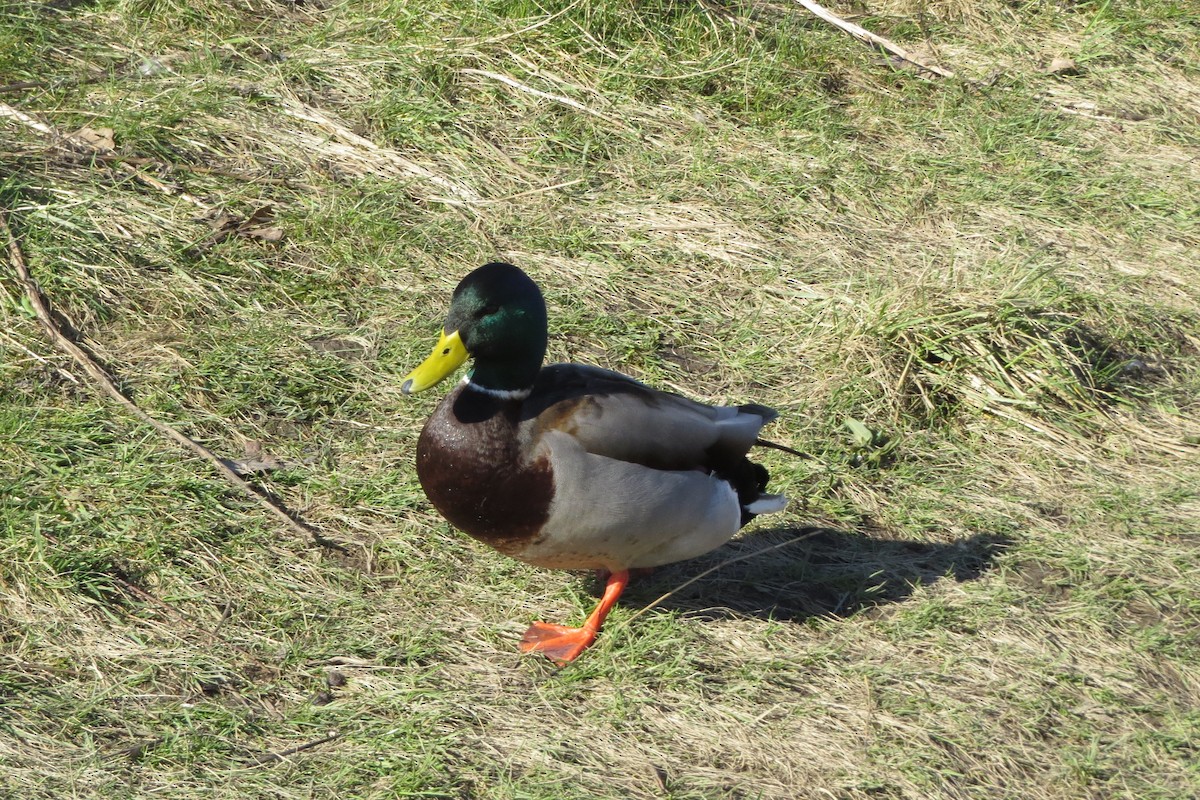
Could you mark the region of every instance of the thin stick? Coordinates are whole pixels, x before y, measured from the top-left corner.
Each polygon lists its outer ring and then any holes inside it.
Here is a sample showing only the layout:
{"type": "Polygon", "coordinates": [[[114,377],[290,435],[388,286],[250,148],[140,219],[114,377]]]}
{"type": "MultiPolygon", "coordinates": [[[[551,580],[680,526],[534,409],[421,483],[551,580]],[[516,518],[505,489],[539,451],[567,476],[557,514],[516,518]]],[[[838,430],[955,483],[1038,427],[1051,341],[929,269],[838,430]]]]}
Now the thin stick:
{"type": "Polygon", "coordinates": [[[945,78],[954,78],[954,72],[920,60],[900,46],[887,39],[839,17],[812,0],[795,0],[816,16],[865,43],[895,56],[921,69],[945,78]]]}
{"type": "Polygon", "coordinates": [[[255,764],[260,765],[281,761],[290,756],[336,740],[342,737],[342,733],[335,732],[320,739],[315,740],[281,751],[264,753],[256,757],[255,764]]]}
{"type": "Polygon", "coordinates": [[[652,601],[624,621],[621,627],[625,627],[634,620],[683,589],[700,580],[723,567],[789,546],[811,538],[823,532],[824,528],[813,527],[805,529],[804,533],[780,543],[749,553],[727,559],[700,573],[652,601]]]}
{"type": "Polygon", "coordinates": [[[11,118],[16,120],[24,125],[45,135],[55,135],[55,131],[49,126],[39,121],[15,108],[4,103],[0,103],[0,118],[11,118]]]}
{"type": "Polygon", "coordinates": [[[550,100],[570,107],[608,122],[623,125],[620,121],[593,109],[567,96],[554,94],[542,91],[500,73],[470,68],[464,68],[459,71],[464,74],[476,75],[500,82],[513,88],[540,98],[550,100]]]}
{"type": "Polygon", "coordinates": [[[102,150],[95,153],[94,158],[105,163],[127,164],[142,167],[151,167],[171,172],[184,172],[225,177],[235,180],[253,183],[290,186],[294,183],[291,179],[239,173],[219,168],[192,164],[178,164],[145,157],[125,156],[115,152],[102,150]]]}
{"type": "MultiPolygon", "coordinates": [[[[14,119],[29,128],[51,138],[54,146],[77,153],[81,153],[108,161],[120,156],[113,149],[83,142],[71,136],[65,136],[52,127],[5,103],[0,103],[0,118],[9,118],[14,119]]],[[[163,193],[178,197],[205,211],[213,209],[208,203],[176,186],[166,184],[139,170],[123,159],[116,163],[120,170],[137,180],[163,193]]]]}
{"type": "Polygon", "coordinates": [[[452,180],[440,176],[420,165],[401,156],[393,150],[381,147],[369,139],[357,134],[318,108],[301,103],[297,100],[282,96],[278,98],[282,111],[292,117],[315,124],[334,137],[373,155],[412,175],[441,187],[458,199],[452,202],[462,205],[472,205],[483,199],[473,190],[452,180]]]}
{"type": "Polygon", "coordinates": [[[107,148],[85,143],[71,137],[63,135],[50,126],[7,104],[0,102],[0,118],[11,118],[40,133],[65,143],[72,151],[81,152],[105,163],[117,163],[123,170],[163,192],[182,196],[190,202],[205,210],[209,210],[209,206],[201,200],[175,187],[160,182],[143,173],[137,172],[134,167],[153,167],[174,172],[181,170],[193,173],[221,175],[237,180],[286,185],[290,182],[286,179],[259,176],[245,175],[216,168],[193,165],[180,165],[143,157],[126,156],[107,148]]]}
{"type": "Polygon", "coordinates": [[[35,81],[21,81],[0,86],[0,94],[7,94],[19,92],[29,89],[54,89],[92,84],[108,80],[108,75],[95,75],[81,78],[67,78],[55,80],[35,81]]]}
{"type": "Polygon", "coordinates": [[[509,202],[514,199],[540,193],[547,193],[582,183],[586,180],[581,178],[563,182],[549,186],[541,187],[537,187],[527,190],[502,198],[480,201],[484,204],[492,204],[509,202]]]}
{"type": "Polygon", "coordinates": [[[55,366],[50,362],[21,343],[6,333],[0,331],[0,337],[48,368],[52,368],[61,376],[65,379],[76,384],[80,383],[79,379],[66,370],[55,366]]]}
{"type": "Polygon", "coordinates": [[[21,81],[4,85],[0,85],[0,94],[12,93],[31,88],[43,88],[52,85],[50,82],[42,81],[21,81]]]}
{"type": "Polygon", "coordinates": [[[221,477],[297,533],[310,537],[321,546],[348,552],[344,546],[330,540],[313,527],[296,519],[273,500],[256,491],[218,456],[202,444],[150,416],[120,391],[110,377],[89,354],[68,338],[57,325],[37,283],[31,277],[22,251],[8,223],[6,212],[0,208],[0,233],[6,238],[8,255],[21,284],[38,318],[51,340],[77,362],[101,390],[131,414],[163,435],[208,461],[221,477]]]}

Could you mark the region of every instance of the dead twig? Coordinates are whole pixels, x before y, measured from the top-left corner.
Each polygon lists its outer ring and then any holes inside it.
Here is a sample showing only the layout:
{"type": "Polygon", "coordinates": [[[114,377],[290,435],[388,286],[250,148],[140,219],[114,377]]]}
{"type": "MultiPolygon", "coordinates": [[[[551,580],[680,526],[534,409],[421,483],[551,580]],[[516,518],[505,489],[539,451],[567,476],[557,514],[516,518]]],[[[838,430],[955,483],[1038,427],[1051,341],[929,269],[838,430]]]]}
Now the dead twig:
{"type": "Polygon", "coordinates": [[[544,99],[564,105],[621,127],[628,127],[623,123],[608,115],[593,109],[567,96],[549,93],[530,86],[506,75],[490,71],[470,68],[464,68],[459,71],[463,74],[475,75],[499,82],[519,91],[544,99]]]}
{"type": "Polygon", "coordinates": [[[1083,99],[1074,99],[1057,96],[1054,91],[1050,90],[1039,94],[1036,98],[1053,106],[1064,113],[1080,116],[1103,121],[1123,121],[1138,122],[1148,120],[1148,115],[1132,111],[1100,107],[1097,103],[1083,99]]]}
{"type": "MultiPolygon", "coordinates": [[[[150,158],[124,155],[110,148],[83,141],[76,136],[64,135],[50,126],[7,104],[0,102],[0,117],[13,119],[29,128],[53,139],[58,148],[108,164],[116,164],[124,171],[156,189],[165,193],[176,195],[207,211],[212,209],[207,203],[175,186],[165,184],[136,169],[138,167],[147,167],[170,172],[184,171],[197,174],[212,174],[237,180],[262,184],[291,185],[288,179],[244,174],[213,167],[189,164],[181,165],[150,158]]],[[[8,87],[0,87],[1,94],[8,87]]]]}
{"type": "Polygon", "coordinates": [[[146,157],[127,156],[111,151],[109,152],[96,152],[94,158],[105,163],[127,164],[139,167],[148,167],[172,173],[181,172],[222,177],[244,182],[286,186],[292,186],[295,182],[290,179],[242,173],[225,169],[194,164],[179,164],[146,157]]]}
{"type": "Polygon", "coordinates": [[[955,77],[955,72],[922,61],[897,44],[858,25],[844,20],[812,0],[794,0],[814,15],[865,43],[894,56],[917,67],[940,77],[949,78],[955,77]]]}
{"type": "Polygon", "coordinates": [[[0,103],[0,118],[9,118],[14,119],[27,127],[44,135],[55,136],[56,132],[49,126],[39,121],[15,108],[4,103],[0,103]]]}
{"type": "Polygon", "coordinates": [[[81,137],[63,134],[52,127],[5,103],[0,103],[0,118],[13,119],[25,126],[51,139],[54,147],[74,153],[79,153],[107,161],[115,161],[120,170],[136,180],[160,192],[180,198],[205,211],[212,211],[210,204],[178,187],[162,182],[138,169],[112,149],[93,142],[84,141],[81,137]]]}
{"type": "Polygon", "coordinates": [[[322,738],[315,740],[281,751],[264,753],[257,756],[253,761],[255,765],[263,765],[285,760],[289,756],[332,742],[342,737],[342,733],[334,732],[322,738]]]}
{"type": "Polygon", "coordinates": [[[76,384],[80,383],[79,379],[69,372],[63,369],[53,366],[49,361],[33,351],[11,336],[4,332],[0,331],[0,337],[18,349],[44,366],[55,370],[62,378],[76,384]]]}
{"type": "Polygon", "coordinates": [[[209,462],[221,477],[246,496],[253,500],[295,532],[310,537],[321,546],[347,552],[346,547],[328,539],[316,529],[292,516],[285,508],[256,490],[207,447],[169,426],[153,418],[120,391],[111,378],[90,355],[64,334],[55,322],[40,288],[30,275],[23,253],[15,236],[8,223],[6,210],[0,209],[0,232],[6,240],[8,254],[18,279],[38,318],[51,340],[77,362],[101,390],[139,420],[209,462]]]}
{"type": "Polygon", "coordinates": [[[481,202],[483,198],[469,187],[438,175],[426,168],[402,156],[392,149],[382,147],[369,139],[355,133],[344,124],[317,108],[288,97],[280,96],[278,100],[282,111],[290,117],[313,124],[319,128],[332,139],[340,141],[364,154],[404,173],[440,187],[453,197],[446,198],[426,198],[451,205],[472,206],[481,202]]]}
{"type": "Polygon", "coordinates": [[[37,80],[21,81],[0,85],[0,94],[9,94],[21,92],[30,89],[57,89],[98,83],[109,79],[109,75],[95,75],[90,77],[58,79],[54,80],[37,80]]]}
{"type": "Polygon", "coordinates": [[[22,81],[3,85],[0,85],[0,94],[5,94],[18,92],[32,88],[42,88],[50,86],[50,82],[40,81],[22,81]]]}

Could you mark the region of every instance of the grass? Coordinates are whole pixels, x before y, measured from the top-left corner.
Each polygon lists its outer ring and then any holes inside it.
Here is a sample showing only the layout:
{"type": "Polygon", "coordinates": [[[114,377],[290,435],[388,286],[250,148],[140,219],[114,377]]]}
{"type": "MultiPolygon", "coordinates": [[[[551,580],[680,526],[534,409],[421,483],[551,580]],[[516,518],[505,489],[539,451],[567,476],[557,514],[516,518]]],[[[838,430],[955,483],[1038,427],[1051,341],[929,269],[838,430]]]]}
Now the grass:
{"type": "Polygon", "coordinates": [[[97,0],[12,4],[0,10],[0,101],[60,133],[112,128],[116,157],[93,157],[8,116],[0,121],[0,201],[58,317],[140,407],[232,460],[268,454],[282,466],[253,480],[346,549],[326,550],[285,527],[195,459],[110,402],[46,338],[10,269],[0,280],[0,796],[639,798],[1176,798],[1200,795],[1197,537],[1200,427],[1199,36],[1187,3],[881,1],[853,8],[860,23],[957,72],[956,80],[924,80],[786,3],[276,2],[97,0]],[[635,582],[589,655],[565,670],[517,655],[514,641],[531,619],[576,619],[594,602],[592,581],[511,563],[451,530],[426,504],[411,465],[415,438],[434,400],[402,397],[398,379],[427,352],[455,282],[472,267],[498,256],[523,266],[543,285],[551,310],[551,357],[601,364],[709,401],[766,402],[783,412],[770,435],[815,457],[761,456],[792,507],[714,554],[635,582]],[[279,243],[235,227],[261,208],[279,243]],[[1047,73],[1052,58],[1070,57],[1074,69],[1047,73]]]}

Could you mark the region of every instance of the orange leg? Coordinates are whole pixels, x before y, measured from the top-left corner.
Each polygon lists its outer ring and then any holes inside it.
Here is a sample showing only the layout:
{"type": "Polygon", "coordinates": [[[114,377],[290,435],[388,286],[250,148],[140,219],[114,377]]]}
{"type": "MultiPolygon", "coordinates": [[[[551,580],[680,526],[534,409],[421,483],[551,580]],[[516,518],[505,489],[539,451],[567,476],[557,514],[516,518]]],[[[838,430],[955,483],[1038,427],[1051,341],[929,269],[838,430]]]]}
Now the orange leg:
{"type": "Polygon", "coordinates": [[[524,635],[520,644],[520,650],[525,653],[541,652],[561,667],[574,659],[593,642],[604,621],[628,582],[629,570],[623,570],[612,574],[608,577],[604,593],[599,603],[580,628],[573,628],[539,621],[532,624],[524,635]]]}

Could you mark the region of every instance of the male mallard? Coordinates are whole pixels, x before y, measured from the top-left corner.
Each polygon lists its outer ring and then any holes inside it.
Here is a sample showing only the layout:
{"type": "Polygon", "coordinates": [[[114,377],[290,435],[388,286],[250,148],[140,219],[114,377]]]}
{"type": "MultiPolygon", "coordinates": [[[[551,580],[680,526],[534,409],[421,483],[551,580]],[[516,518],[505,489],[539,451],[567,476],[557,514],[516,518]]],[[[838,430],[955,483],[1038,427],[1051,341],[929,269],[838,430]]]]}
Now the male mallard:
{"type": "Polygon", "coordinates": [[[559,664],[575,659],[591,642],[628,581],[630,568],[649,568],[699,556],[724,544],[755,515],[782,510],[787,500],[781,495],[765,494],[767,471],[746,458],[762,427],[778,415],[762,405],[710,406],[651,388],[620,373],[580,364],[541,365],[547,348],[547,312],[539,287],[521,269],[505,263],[489,263],[466,276],[455,289],[443,332],[432,354],[406,378],[401,391],[407,394],[432,388],[472,356],[474,368],[438,406],[424,427],[417,445],[417,473],[428,499],[451,524],[510,557],[544,568],[605,570],[609,575],[602,599],[580,629],[536,621],[523,636],[522,652],[540,651],[559,664]]]}

